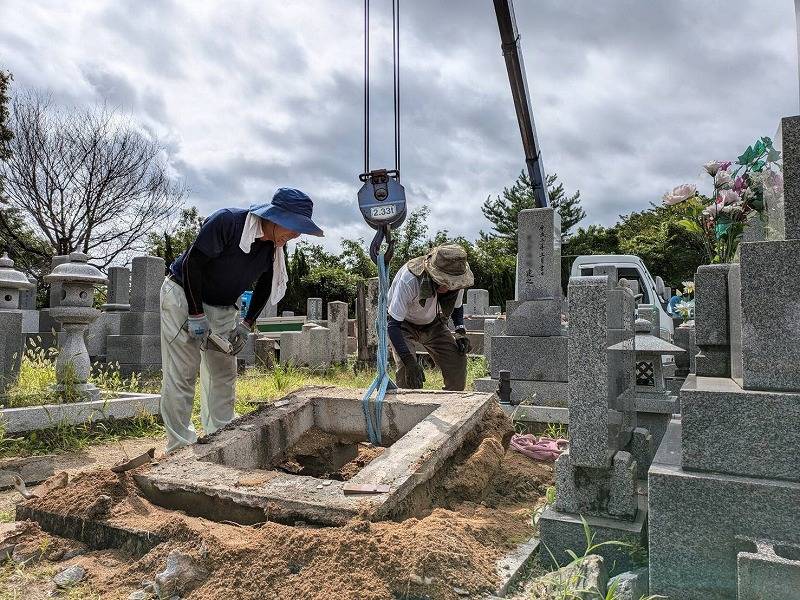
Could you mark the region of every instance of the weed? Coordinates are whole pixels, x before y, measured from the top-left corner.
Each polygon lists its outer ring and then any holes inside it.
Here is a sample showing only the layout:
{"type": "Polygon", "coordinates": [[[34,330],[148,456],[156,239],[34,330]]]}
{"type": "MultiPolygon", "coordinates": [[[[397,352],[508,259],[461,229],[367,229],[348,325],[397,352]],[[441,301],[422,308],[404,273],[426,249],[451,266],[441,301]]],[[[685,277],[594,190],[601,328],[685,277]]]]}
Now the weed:
{"type": "Polygon", "coordinates": [[[568,439],[568,429],[566,425],[562,423],[548,423],[544,432],[544,435],[553,439],[568,439]]]}

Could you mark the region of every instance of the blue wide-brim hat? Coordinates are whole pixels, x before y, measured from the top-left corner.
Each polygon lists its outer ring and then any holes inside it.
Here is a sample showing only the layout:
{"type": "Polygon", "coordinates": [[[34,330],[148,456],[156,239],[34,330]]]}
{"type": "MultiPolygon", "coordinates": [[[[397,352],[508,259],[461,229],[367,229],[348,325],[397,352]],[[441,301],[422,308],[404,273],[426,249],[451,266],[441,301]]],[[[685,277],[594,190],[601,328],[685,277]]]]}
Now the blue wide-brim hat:
{"type": "Polygon", "coordinates": [[[279,188],[269,203],[256,204],[250,205],[249,212],[295,232],[316,236],[323,237],[324,233],[311,219],[313,211],[313,202],[304,192],[291,188],[279,188]]]}

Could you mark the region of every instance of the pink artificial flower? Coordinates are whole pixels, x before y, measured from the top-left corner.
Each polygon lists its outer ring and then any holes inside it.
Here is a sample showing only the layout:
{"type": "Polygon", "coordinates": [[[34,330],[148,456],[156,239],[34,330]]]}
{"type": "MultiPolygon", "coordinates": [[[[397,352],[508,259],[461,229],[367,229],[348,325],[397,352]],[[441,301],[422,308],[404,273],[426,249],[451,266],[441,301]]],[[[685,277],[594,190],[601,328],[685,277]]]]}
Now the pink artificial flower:
{"type": "Polygon", "coordinates": [[[724,161],[720,163],[719,168],[720,170],[725,171],[731,166],[732,162],[733,161],[724,161]]]}
{"type": "Polygon", "coordinates": [[[734,190],[721,190],[718,195],[717,200],[718,204],[726,205],[730,205],[739,202],[741,199],[740,195],[734,190]]]}
{"type": "Polygon", "coordinates": [[[707,217],[712,219],[716,218],[721,211],[723,206],[722,202],[716,202],[718,203],[713,203],[708,206],[703,210],[703,214],[707,217]]]}
{"type": "Polygon", "coordinates": [[[737,176],[734,182],[733,189],[735,192],[740,193],[746,186],[744,180],[741,176],[737,176]]]}
{"type": "Polygon", "coordinates": [[[733,182],[732,177],[730,173],[722,169],[718,171],[715,177],[715,187],[719,189],[729,189],[733,182]]]}
{"type": "Polygon", "coordinates": [[[697,189],[695,185],[691,184],[684,184],[674,188],[671,192],[665,193],[662,199],[665,205],[674,205],[682,202],[696,195],[697,193],[697,189]]]}
{"type": "Polygon", "coordinates": [[[719,170],[722,164],[722,161],[710,161],[704,165],[704,168],[710,176],[714,177],[719,170]]]}

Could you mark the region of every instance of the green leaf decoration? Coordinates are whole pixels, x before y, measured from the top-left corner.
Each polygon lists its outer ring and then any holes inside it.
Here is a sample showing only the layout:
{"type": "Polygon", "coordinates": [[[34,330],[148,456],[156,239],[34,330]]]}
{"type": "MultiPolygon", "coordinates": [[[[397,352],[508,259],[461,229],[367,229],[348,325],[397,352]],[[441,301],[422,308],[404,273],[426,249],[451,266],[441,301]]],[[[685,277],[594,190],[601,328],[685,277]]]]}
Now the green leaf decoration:
{"type": "Polygon", "coordinates": [[[722,238],[728,231],[733,223],[727,222],[729,223],[724,223],[718,222],[715,226],[715,235],[717,239],[722,238]]]}
{"type": "Polygon", "coordinates": [[[761,155],[762,154],[766,151],[766,147],[765,143],[761,140],[760,140],[758,141],[757,141],[753,149],[756,156],[756,157],[761,155]]]}
{"type": "Polygon", "coordinates": [[[761,140],[768,149],[771,149],[773,146],[773,142],[770,137],[766,136],[765,136],[761,138],[761,140]]]}
{"type": "Polygon", "coordinates": [[[748,146],[744,153],[737,158],[737,163],[741,165],[747,165],[751,162],[756,158],[756,154],[752,146],[748,146]]]}
{"type": "Polygon", "coordinates": [[[767,162],[776,162],[781,159],[780,158],[781,154],[780,151],[773,149],[775,148],[770,148],[766,158],[767,162]]]}
{"type": "Polygon", "coordinates": [[[761,172],[766,164],[767,163],[763,160],[757,160],[752,166],[752,170],[756,172],[761,172]]]}
{"type": "Polygon", "coordinates": [[[682,219],[676,222],[680,226],[690,233],[702,236],[703,234],[703,230],[701,226],[697,222],[687,219],[682,219]]]}

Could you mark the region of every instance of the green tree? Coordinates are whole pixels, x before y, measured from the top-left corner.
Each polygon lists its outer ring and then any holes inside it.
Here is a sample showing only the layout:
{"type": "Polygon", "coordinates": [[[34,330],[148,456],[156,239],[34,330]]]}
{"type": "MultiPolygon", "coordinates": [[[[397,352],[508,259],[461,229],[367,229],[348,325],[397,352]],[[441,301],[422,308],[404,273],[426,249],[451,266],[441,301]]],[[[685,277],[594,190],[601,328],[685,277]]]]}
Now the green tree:
{"type": "Polygon", "coordinates": [[[670,207],[654,205],[651,209],[622,216],[615,228],[619,242],[619,252],[625,254],[634,254],[640,257],[653,275],[660,275],[670,286],[679,287],[682,281],[692,279],[698,267],[707,262],[706,252],[701,241],[677,222],[686,217],[685,211],[689,206],[676,206],[670,207]]]}
{"type": "MultiPolygon", "coordinates": [[[[522,171],[514,184],[503,189],[502,193],[494,198],[488,197],[482,207],[483,214],[490,222],[494,231],[493,235],[505,240],[510,251],[516,254],[517,250],[517,223],[518,215],[521,210],[535,208],[535,202],[534,193],[527,173],[522,171]]],[[[548,194],[550,205],[558,210],[561,218],[561,226],[562,240],[566,240],[575,226],[586,217],[585,211],[580,207],[580,190],[568,197],[564,189],[563,183],[559,182],[557,174],[552,174],[547,177],[548,194]]]]}
{"type": "Polygon", "coordinates": [[[193,206],[188,208],[182,209],[175,230],[171,233],[166,229],[159,232],[150,232],[147,236],[147,254],[164,258],[167,268],[179,256],[188,249],[195,240],[206,217],[200,215],[197,208],[193,206]]]}
{"type": "MultiPolygon", "coordinates": [[[[9,72],[0,71],[0,161],[5,162],[10,158],[11,154],[10,143],[14,135],[8,125],[9,118],[8,101],[9,101],[8,90],[13,76],[9,72]]],[[[2,171],[0,171],[0,199],[3,199],[3,180],[2,171]]]]}

